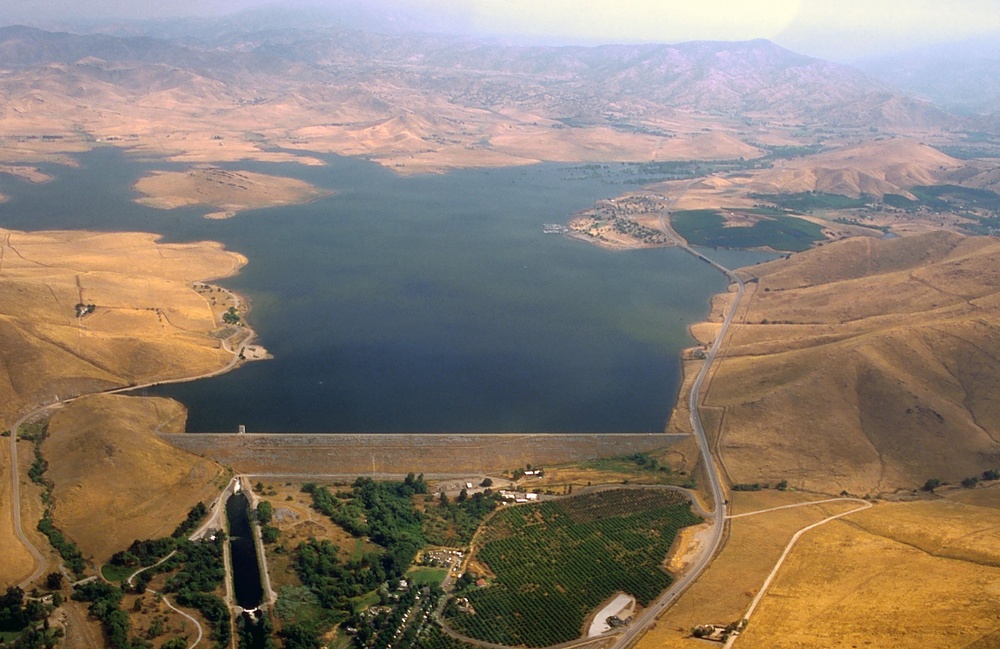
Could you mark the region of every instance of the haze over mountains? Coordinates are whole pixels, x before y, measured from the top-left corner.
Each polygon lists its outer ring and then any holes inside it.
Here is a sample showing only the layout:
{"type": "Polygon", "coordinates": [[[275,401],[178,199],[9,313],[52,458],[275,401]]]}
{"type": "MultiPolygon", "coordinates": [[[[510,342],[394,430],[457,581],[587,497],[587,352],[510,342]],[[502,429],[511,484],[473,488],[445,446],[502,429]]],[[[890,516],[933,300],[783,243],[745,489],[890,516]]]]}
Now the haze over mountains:
{"type": "Polygon", "coordinates": [[[1000,46],[1000,36],[925,47],[902,53],[858,61],[857,67],[872,76],[918,96],[925,97],[943,108],[963,114],[1000,113],[1000,46]]]}
{"type": "Polygon", "coordinates": [[[50,32],[22,26],[0,28],[0,136],[15,137],[68,131],[186,160],[289,159],[289,154],[261,153],[266,146],[369,156],[405,172],[530,163],[541,160],[580,161],[636,161],[754,157],[746,146],[816,143],[847,135],[900,134],[942,141],[943,134],[982,129],[982,118],[955,115],[929,101],[906,94],[851,67],[800,55],[766,41],[580,46],[513,46],[455,37],[418,34],[387,35],[341,28],[276,28],[253,31],[259,20],[247,18],[224,30],[217,21],[185,22],[189,35],[170,39],[179,23],[150,23],[142,37],[50,32]],[[707,132],[720,139],[696,152],[668,140],[707,132]]]}

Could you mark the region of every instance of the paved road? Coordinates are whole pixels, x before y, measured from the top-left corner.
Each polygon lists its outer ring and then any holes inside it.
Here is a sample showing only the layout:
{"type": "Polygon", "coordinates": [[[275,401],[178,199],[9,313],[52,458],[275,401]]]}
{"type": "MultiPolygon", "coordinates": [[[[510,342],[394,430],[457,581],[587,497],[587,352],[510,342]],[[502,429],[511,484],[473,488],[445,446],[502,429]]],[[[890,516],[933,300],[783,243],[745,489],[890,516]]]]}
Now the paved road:
{"type": "Polygon", "coordinates": [[[692,248],[667,225],[666,218],[669,211],[689,187],[698,180],[689,183],[669,202],[659,218],[661,231],[674,241],[679,248],[708,263],[728,276],[738,287],[737,294],[692,386],[689,400],[690,420],[704,462],[714,509],[708,516],[712,522],[711,534],[707,545],[695,562],[682,577],[673,583],[669,589],[654,602],[625,629],[614,644],[614,649],[625,649],[638,640],[647,629],[707,568],[721,545],[727,516],[725,499],[720,479],[700,417],[699,408],[701,389],[737,311],[745,291],[744,283],[733,271],[710,259],[692,248]]]}
{"type": "MultiPolygon", "coordinates": [[[[20,587],[27,590],[31,583],[40,578],[46,569],[46,563],[44,557],[23,532],[21,517],[19,471],[17,449],[17,432],[24,422],[47,411],[59,408],[85,395],[55,400],[26,414],[11,427],[10,442],[11,468],[11,511],[14,532],[18,539],[32,556],[37,565],[31,576],[21,582],[20,587]]],[[[97,393],[114,394],[133,391],[158,385],[187,382],[220,375],[233,369],[240,361],[244,349],[254,338],[254,331],[239,325],[239,329],[247,334],[236,350],[230,350],[227,339],[223,344],[224,348],[233,354],[232,359],[221,369],[195,376],[157,381],[106,390],[97,393]]],[[[225,289],[229,293],[236,305],[240,304],[238,295],[225,289]]]]}
{"type": "Polygon", "coordinates": [[[32,556],[36,564],[34,572],[18,586],[24,590],[28,590],[31,583],[40,578],[45,571],[46,563],[42,554],[32,543],[23,532],[21,517],[19,473],[17,449],[17,442],[18,432],[24,422],[40,411],[35,411],[23,417],[15,423],[10,432],[11,480],[11,507],[13,527],[15,534],[19,540],[32,556]]]}
{"type": "MultiPolygon", "coordinates": [[[[738,309],[745,292],[744,282],[732,271],[690,247],[666,222],[667,215],[686,190],[700,179],[695,179],[685,185],[675,197],[670,199],[660,217],[660,230],[681,249],[721,271],[738,287],[737,295],[726,314],[722,325],[692,386],[689,402],[691,423],[705,466],[714,510],[706,513],[692,494],[692,499],[701,515],[712,520],[712,526],[708,544],[688,571],[619,634],[612,649],[626,649],[638,640],[651,624],[707,569],[721,544],[727,519],[725,498],[720,479],[700,417],[699,408],[701,389],[738,309]]],[[[547,649],[567,649],[605,642],[614,635],[607,634],[596,638],[582,638],[547,649]]],[[[445,633],[455,638],[489,649],[507,649],[502,646],[468,638],[455,632],[442,622],[445,633]]],[[[613,488],[622,488],[616,484],[613,488]]]]}

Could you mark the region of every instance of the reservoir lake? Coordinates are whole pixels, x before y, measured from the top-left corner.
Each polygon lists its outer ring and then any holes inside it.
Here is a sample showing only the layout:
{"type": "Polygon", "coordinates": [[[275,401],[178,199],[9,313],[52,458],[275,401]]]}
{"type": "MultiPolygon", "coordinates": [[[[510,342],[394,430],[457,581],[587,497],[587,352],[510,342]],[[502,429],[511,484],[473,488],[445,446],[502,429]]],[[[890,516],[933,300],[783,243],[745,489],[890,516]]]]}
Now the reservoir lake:
{"type": "MultiPolygon", "coordinates": [[[[365,160],[324,155],[325,167],[250,162],[218,166],[300,178],[336,194],[305,205],[249,211],[219,222],[201,218],[208,208],[153,209],[135,204],[131,184],[151,171],[185,169],[186,165],[134,160],[115,149],[103,148],[77,156],[81,166],[39,165],[54,181],[36,186],[0,173],[0,191],[11,199],[0,205],[0,227],[25,230],[72,229],[156,231],[168,241],[216,240],[250,258],[240,275],[219,282],[251,299],[250,323],[275,359],[252,363],[220,377],[158,388],[148,393],[176,398],[189,407],[189,432],[235,432],[241,423],[251,432],[661,432],[675,404],[680,381],[680,351],[694,343],[686,327],[706,317],[712,295],[726,290],[727,278],[706,264],[675,248],[617,252],[542,231],[543,223],[565,223],[573,213],[632,189],[612,164],[601,174],[580,173],[580,167],[552,164],[405,177],[365,160]]],[[[713,250],[705,253],[731,269],[776,257],[765,253],[713,250]]]]}

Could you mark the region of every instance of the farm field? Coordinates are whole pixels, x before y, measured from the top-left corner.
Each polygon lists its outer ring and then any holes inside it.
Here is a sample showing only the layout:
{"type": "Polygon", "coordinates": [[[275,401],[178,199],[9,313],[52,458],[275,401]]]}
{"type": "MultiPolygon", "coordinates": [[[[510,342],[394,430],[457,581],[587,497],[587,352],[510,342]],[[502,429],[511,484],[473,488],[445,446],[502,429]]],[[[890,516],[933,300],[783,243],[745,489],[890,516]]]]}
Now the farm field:
{"type": "Polygon", "coordinates": [[[716,210],[686,210],[672,213],[670,219],[672,227],[693,246],[737,248],[769,248],[781,251],[797,252],[809,249],[814,242],[826,239],[821,227],[815,223],[791,216],[773,214],[762,217],[750,226],[728,227],[724,217],[716,210]]]}
{"type": "Polygon", "coordinates": [[[487,586],[467,591],[468,608],[450,601],[445,613],[449,625],[468,636],[501,644],[543,647],[580,637],[586,616],[608,597],[621,590],[634,596],[642,606],[647,605],[672,583],[672,577],[661,567],[680,528],[700,522],[684,495],[667,490],[610,490],[554,501],[507,509],[497,514],[479,531],[477,559],[495,575],[487,586]]]}

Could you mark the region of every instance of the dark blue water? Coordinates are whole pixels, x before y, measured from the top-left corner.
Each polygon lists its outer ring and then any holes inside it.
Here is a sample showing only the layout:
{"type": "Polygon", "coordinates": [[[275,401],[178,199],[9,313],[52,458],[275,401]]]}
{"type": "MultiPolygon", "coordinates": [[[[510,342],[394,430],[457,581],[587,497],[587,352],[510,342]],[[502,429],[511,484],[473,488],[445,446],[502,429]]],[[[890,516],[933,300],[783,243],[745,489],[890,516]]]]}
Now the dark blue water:
{"type": "Polygon", "coordinates": [[[230,544],[233,578],[233,589],[237,604],[245,609],[254,609],[263,601],[263,588],[256,548],[251,527],[249,501],[243,493],[232,495],[226,502],[226,509],[230,530],[230,544]]]}
{"type": "MultiPolygon", "coordinates": [[[[188,428],[193,431],[235,431],[241,423],[251,432],[522,432],[630,432],[662,430],[675,401],[680,378],[679,352],[692,343],[686,327],[705,317],[711,295],[726,289],[723,275],[674,248],[615,253],[560,236],[542,234],[542,223],[562,222],[597,199],[621,194],[622,188],[597,178],[571,178],[571,170],[555,165],[404,178],[363,160],[329,157],[327,167],[247,163],[240,168],[297,177],[335,191],[337,195],[306,205],[247,212],[227,221],[205,221],[199,209],[155,210],[132,203],[131,183],[152,169],[172,169],[178,165],[137,163],[110,149],[81,155],[81,168],[46,167],[58,180],[39,187],[0,176],[0,191],[12,197],[0,207],[0,226],[23,229],[76,228],[155,231],[174,241],[213,239],[247,256],[250,262],[240,275],[222,283],[250,297],[253,309],[249,319],[275,360],[251,364],[221,377],[157,389],[156,393],[177,398],[190,408],[188,428]]],[[[756,253],[712,252],[714,258],[735,267],[768,258],[756,253]]]]}

